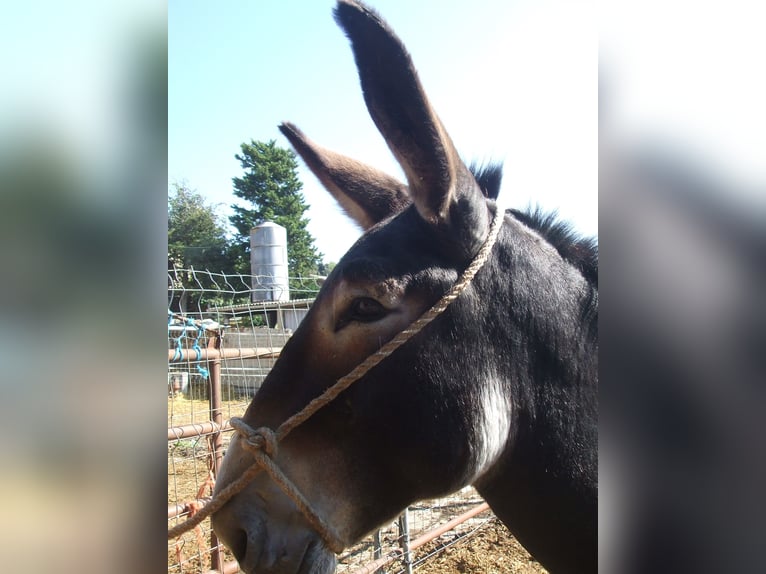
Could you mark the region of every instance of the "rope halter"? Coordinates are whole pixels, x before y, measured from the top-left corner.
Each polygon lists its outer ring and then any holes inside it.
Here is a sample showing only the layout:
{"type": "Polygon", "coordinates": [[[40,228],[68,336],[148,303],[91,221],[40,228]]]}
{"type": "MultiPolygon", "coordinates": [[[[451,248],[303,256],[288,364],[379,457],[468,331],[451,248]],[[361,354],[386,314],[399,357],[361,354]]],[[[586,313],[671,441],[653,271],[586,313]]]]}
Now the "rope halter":
{"type": "Polygon", "coordinates": [[[240,476],[218,492],[208,504],[184,522],[168,530],[168,539],[174,538],[190,530],[219,510],[234,496],[245,488],[260,471],[265,471],[270,477],[293,502],[309,523],[333,552],[340,553],[345,546],[340,537],[314,510],[302,494],[289,480],[274,462],[277,455],[279,443],[293,430],[330,402],[415,335],[439,315],[464,291],[487,260],[498,236],[505,213],[498,206],[484,243],[474,258],[451,289],[416,320],[347,374],[310,402],[300,411],[287,419],[275,431],[264,427],[254,429],[237,417],[231,418],[230,423],[242,439],[242,446],[252,454],[255,460],[240,476]]]}

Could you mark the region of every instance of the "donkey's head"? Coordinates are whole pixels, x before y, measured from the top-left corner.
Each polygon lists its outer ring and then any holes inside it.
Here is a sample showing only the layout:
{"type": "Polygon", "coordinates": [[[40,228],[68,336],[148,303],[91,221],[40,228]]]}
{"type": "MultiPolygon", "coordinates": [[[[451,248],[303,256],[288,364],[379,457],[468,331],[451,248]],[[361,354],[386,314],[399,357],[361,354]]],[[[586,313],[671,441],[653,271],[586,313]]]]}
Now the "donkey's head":
{"type": "MultiPolygon", "coordinates": [[[[280,357],[242,418],[251,426],[275,428],[414,321],[450,288],[484,243],[495,213],[499,171],[476,178],[460,159],[451,140],[428,101],[405,47],[375,12],[352,0],[340,0],[334,15],[351,41],[368,111],[406,174],[406,184],[353,160],[317,146],[290,123],[280,127],[302,158],[348,213],[366,230],[329,276],[309,313],[285,346],[280,357]]],[[[430,325],[286,437],[279,445],[276,463],[346,546],[351,544],[416,500],[442,495],[469,484],[492,469],[512,435],[511,405],[502,381],[509,378],[507,338],[498,349],[489,342],[509,319],[487,309],[478,294],[492,295],[502,308],[511,309],[507,281],[497,269],[512,263],[495,254],[461,297],[430,325]]],[[[332,552],[288,497],[263,472],[213,517],[214,528],[247,572],[330,572],[334,564],[332,552]]],[[[538,235],[523,230],[518,250],[539,253],[537,260],[522,266],[522,282],[535,283],[537,268],[553,260],[563,274],[572,271],[538,235]]],[[[240,437],[233,438],[217,483],[218,492],[254,462],[240,437]]],[[[552,312],[567,313],[570,302],[557,301],[552,312]]]]}

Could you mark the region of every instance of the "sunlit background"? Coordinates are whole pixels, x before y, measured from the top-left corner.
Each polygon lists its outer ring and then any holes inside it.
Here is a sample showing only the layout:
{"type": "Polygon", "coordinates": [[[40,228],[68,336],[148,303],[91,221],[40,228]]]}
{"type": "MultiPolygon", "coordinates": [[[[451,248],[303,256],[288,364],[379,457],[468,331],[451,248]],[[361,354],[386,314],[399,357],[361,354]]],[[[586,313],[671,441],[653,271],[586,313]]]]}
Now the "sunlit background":
{"type": "MultiPolygon", "coordinates": [[[[436,0],[380,0],[374,4],[408,48],[430,100],[466,162],[504,162],[505,170],[499,201],[503,207],[525,208],[531,204],[557,211],[585,235],[598,234],[597,205],[598,38],[594,4],[550,0],[475,0],[470,6],[436,0]]],[[[275,140],[281,147],[290,147],[276,127],[283,121],[295,122],[315,142],[405,179],[366,110],[348,41],[331,16],[332,1],[302,3],[300,11],[290,2],[217,3],[181,0],[169,2],[169,72],[168,183],[183,182],[204,196],[223,215],[231,215],[233,177],[241,177],[243,170],[234,156],[242,142],[275,140]]],[[[337,262],[360,234],[302,162],[298,162],[308,208],[309,229],[327,262],[337,262]]]]}

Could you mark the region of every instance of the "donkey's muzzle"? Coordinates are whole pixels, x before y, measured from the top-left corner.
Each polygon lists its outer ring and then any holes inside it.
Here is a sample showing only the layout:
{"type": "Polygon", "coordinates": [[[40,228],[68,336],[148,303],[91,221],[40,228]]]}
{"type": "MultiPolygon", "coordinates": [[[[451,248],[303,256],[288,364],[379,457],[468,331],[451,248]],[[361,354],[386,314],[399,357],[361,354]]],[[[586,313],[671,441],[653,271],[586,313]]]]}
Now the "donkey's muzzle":
{"type": "Polygon", "coordinates": [[[275,517],[268,509],[268,505],[253,504],[253,500],[242,500],[242,494],[234,498],[212,517],[213,528],[221,541],[231,550],[238,562],[242,571],[248,574],[329,574],[335,570],[335,556],[316,533],[305,524],[300,514],[296,513],[275,517]]]}

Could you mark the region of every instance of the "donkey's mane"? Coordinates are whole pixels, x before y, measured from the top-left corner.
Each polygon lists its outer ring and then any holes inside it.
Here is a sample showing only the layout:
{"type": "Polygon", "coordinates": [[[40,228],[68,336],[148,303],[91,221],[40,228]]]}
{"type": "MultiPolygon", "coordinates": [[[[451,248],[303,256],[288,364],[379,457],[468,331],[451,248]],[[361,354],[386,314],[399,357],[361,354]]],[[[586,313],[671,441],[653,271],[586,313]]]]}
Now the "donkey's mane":
{"type": "Polygon", "coordinates": [[[502,179],[502,173],[503,167],[501,163],[487,163],[485,164],[471,163],[468,168],[473,175],[485,197],[496,200],[498,196],[502,179]]]}
{"type": "Polygon", "coordinates": [[[590,284],[598,289],[598,246],[595,238],[582,236],[575,231],[570,223],[560,220],[556,212],[545,212],[539,205],[523,211],[514,209],[508,210],[515,218],[539,233],[557,250],[564,260],[568,262],[578,269],[590,284]]]}
{"type": "MultiPolygon", "coordinates": [[[[576,232],[570,223],[560,220],[556,212],[546,212],[539,205],[522,211],[514,209],[508,210],[515,218],[537,232],[557,250],[563,259],[579,270],[590,284],[598,289],[598,247],[596,239],[582,236],[576,232]]],[[[486,198],[497,200],[502,179],[502,164],[496,163],[480,164],[472,163],[469,168],[486,198]]]]}

